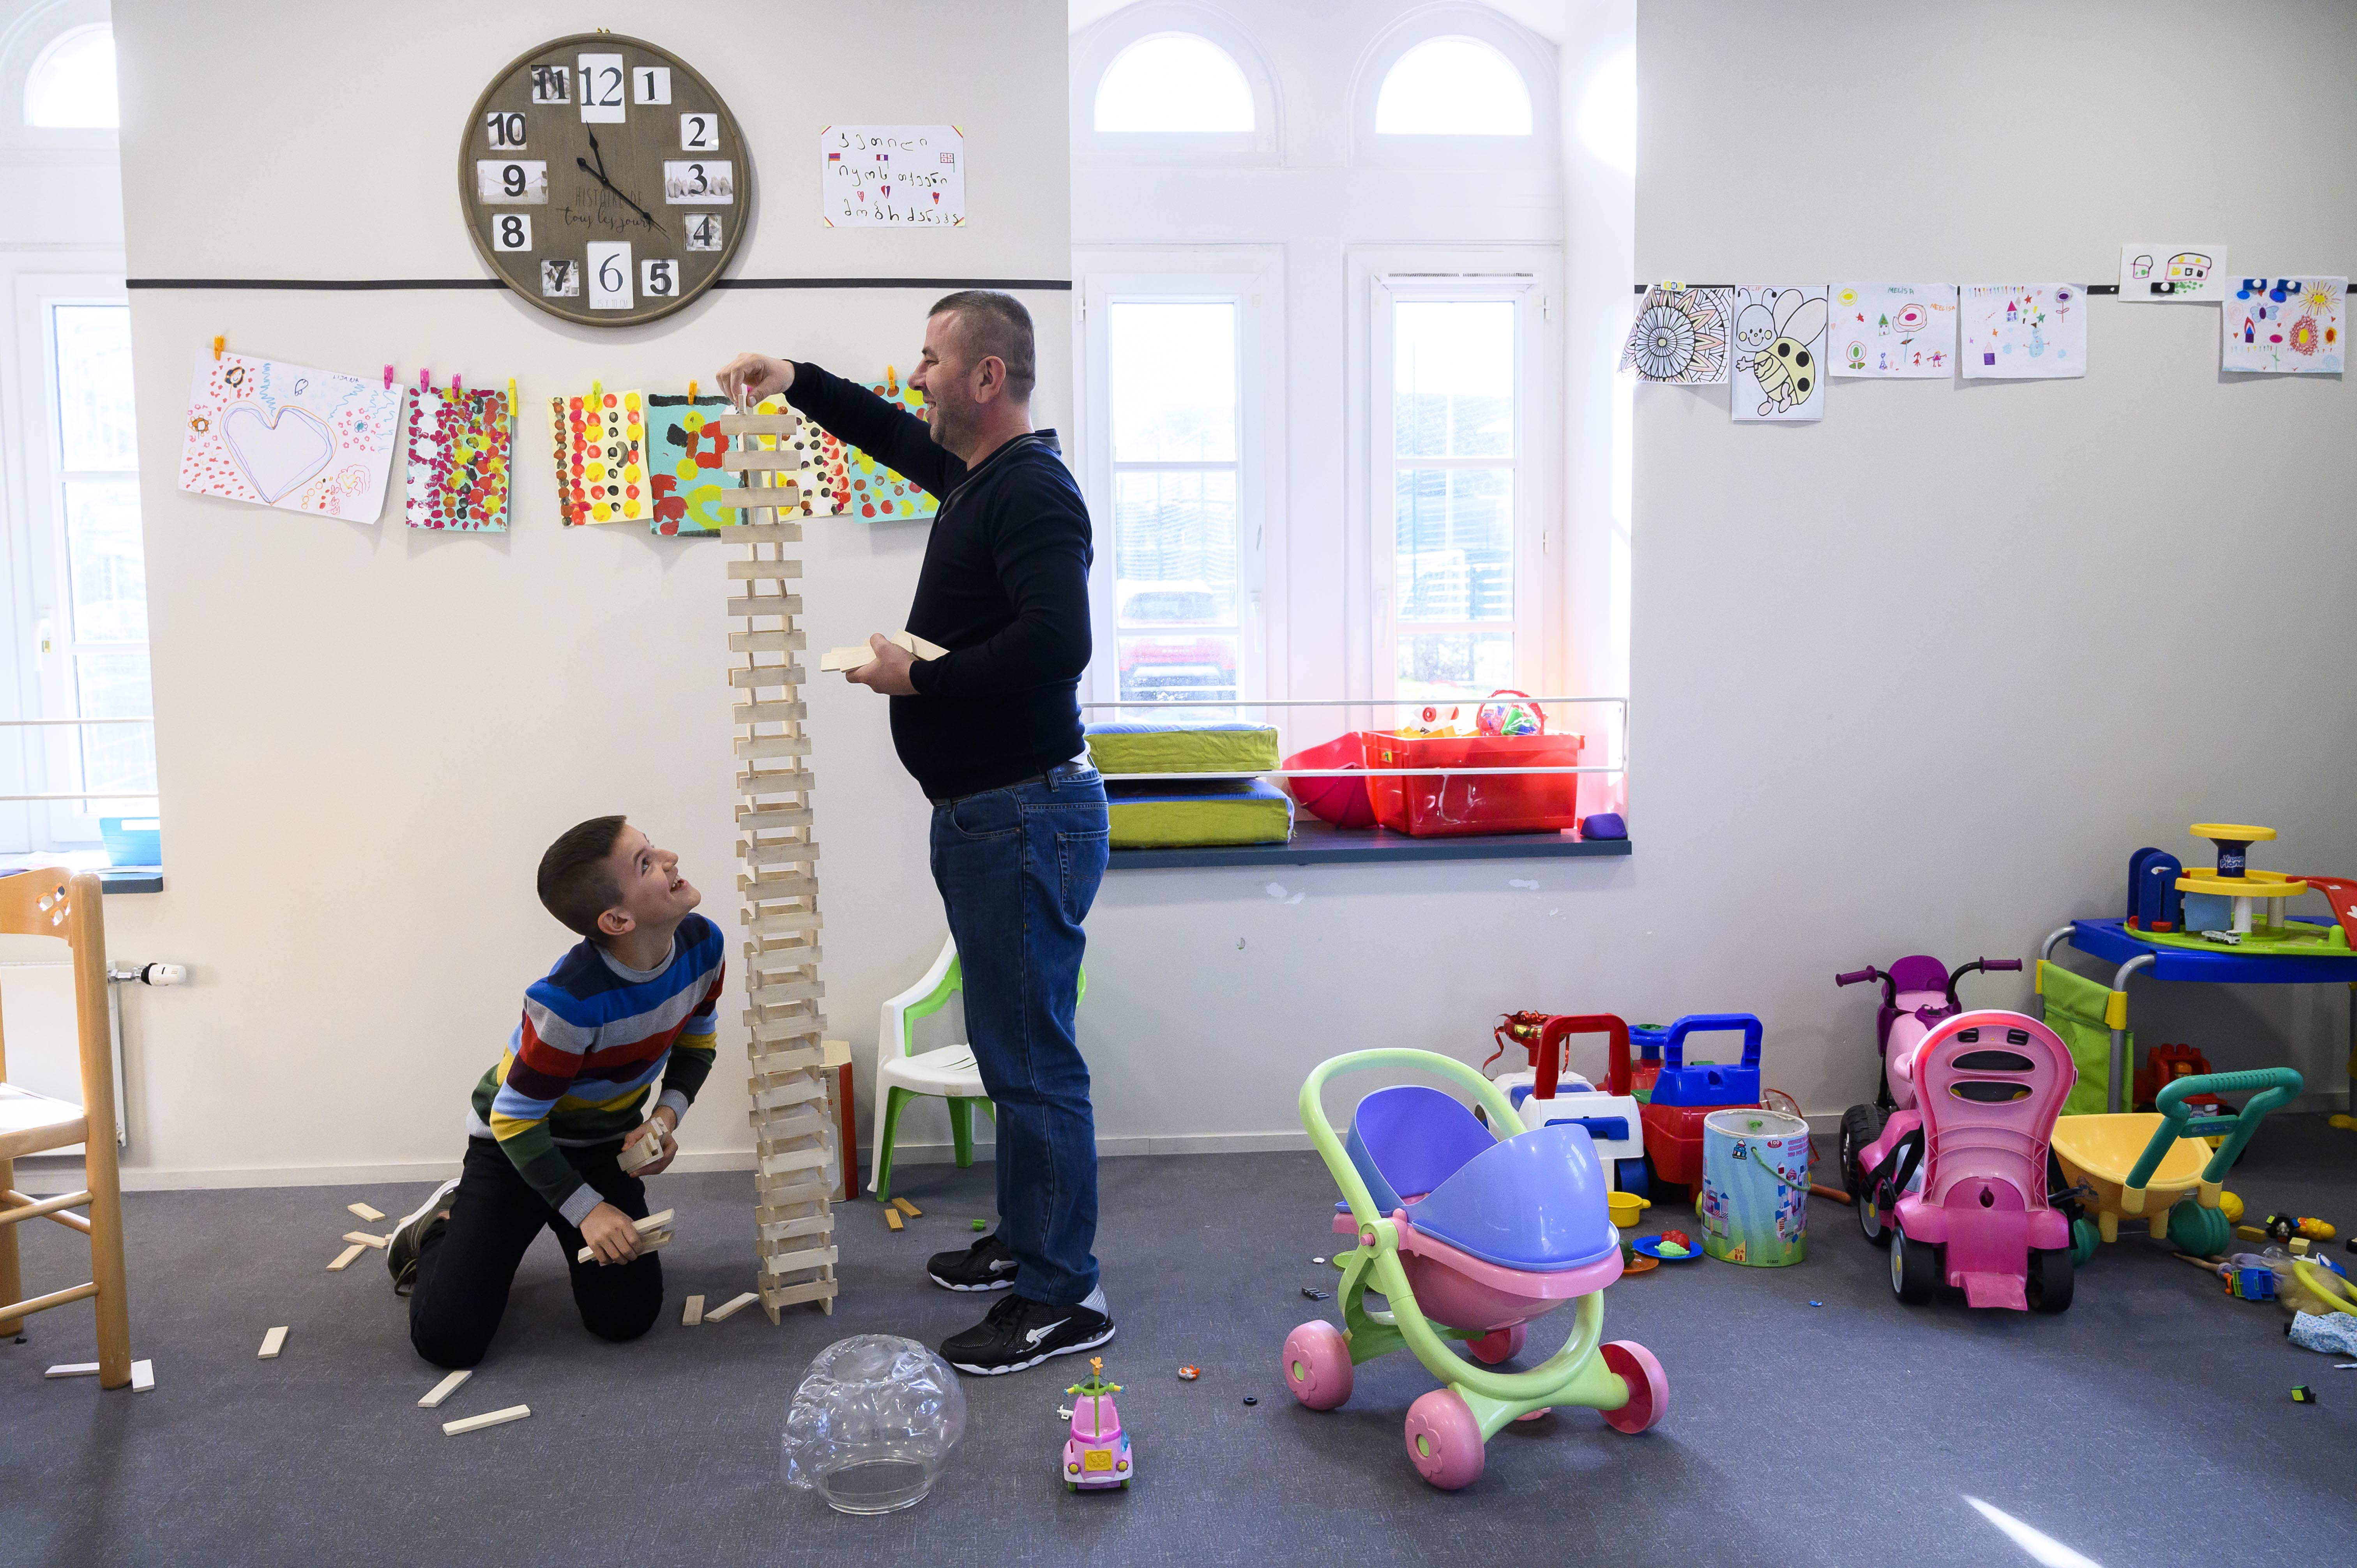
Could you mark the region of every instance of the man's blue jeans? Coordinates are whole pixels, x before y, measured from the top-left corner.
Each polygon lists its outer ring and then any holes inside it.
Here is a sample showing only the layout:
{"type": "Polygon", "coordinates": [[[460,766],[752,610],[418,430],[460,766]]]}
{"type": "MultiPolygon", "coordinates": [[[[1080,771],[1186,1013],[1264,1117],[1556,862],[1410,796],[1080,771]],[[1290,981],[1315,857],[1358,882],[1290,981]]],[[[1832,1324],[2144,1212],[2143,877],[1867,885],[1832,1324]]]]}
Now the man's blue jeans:
{"type": "Polygon", "coordinates": [[[934,807],[930,857],[961,961],[966,1027],[984,1086],[995,1107],[998,1236],[1017,1261],[1015,1293],[1052,1306],[1081,1303],[1097,1288],[1098,1270],[1092,1251],[1097,1217],[1095,1154],[1089,1070],[1077,1047],[1074,1026],[1084,942],[1082,925],[1108,865],[1109,824],[1104,789],[1094,768],[1067,764],[1041,780],[971,795],[934,807]]]}

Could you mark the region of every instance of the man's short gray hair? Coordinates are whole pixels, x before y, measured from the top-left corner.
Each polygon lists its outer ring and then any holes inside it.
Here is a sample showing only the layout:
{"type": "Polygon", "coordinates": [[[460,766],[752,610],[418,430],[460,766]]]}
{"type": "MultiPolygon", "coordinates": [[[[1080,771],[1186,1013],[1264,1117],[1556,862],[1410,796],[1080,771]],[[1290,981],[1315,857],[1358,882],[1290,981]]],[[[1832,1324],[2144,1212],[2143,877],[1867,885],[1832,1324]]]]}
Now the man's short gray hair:
{"type": "Polygon", "coordinates": [[[963,290],[943,296],[933,305],[928,317],[952,312],[957,317],[963,342],[974,360],[996,355],[1005,364],[1007,392],[1015,401],[1027,403],[1037,377],[1033,322],[1026,307],[1009,294],[985,290],[963,290]]]}

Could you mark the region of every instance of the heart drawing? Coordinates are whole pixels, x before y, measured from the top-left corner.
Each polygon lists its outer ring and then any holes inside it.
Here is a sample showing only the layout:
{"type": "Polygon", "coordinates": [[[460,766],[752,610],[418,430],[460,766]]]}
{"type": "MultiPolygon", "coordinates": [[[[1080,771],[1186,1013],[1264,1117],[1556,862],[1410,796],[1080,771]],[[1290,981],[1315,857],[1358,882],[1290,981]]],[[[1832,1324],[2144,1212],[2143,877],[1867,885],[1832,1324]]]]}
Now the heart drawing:
{"type": "Polygon", "coordinates": [[[335,442],[327,423],[303,407],[282,406],[275,418],[266,417],[253,404],[241,403],[229,409],[221,419],[221,437],[233,462],[264,503],[273,505],[325,469],[335,456],[335,442]]]}

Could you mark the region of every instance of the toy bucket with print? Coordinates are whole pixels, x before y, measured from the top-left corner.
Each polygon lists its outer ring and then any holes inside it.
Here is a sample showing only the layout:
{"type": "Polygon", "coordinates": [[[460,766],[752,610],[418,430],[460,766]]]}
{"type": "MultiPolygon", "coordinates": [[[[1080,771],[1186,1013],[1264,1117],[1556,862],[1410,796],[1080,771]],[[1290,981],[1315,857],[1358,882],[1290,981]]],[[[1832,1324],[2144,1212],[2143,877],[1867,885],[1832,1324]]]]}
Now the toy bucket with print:
{"type": "Polygon", "coordinates": [[[1784,1266],[1803,1260],[1810,1140],[1808,1124],[1798,1117],[1762,1109],[1732,1109],[1715,1112],[1704,1119],[1703,1186],[1697,1208],[1705,1252],[1722,1261],[1756,1266],[1784,1266]]]}

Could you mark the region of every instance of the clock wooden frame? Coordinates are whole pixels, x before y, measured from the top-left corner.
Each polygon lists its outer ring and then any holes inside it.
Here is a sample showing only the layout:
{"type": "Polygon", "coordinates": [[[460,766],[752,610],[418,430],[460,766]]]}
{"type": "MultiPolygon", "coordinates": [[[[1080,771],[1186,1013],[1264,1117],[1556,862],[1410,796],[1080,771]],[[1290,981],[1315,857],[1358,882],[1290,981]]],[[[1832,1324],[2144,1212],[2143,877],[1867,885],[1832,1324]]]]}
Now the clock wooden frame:
{"type": "Polygon", "coordinates": [[[637,326],[673,314],[692,302],[726,273],[742,242],[752,205],[752,161],[734,113],[701,73],[662,47],[629,36],[594,32],[558,37],[517,57],[497,74],[474,104],[462,136],[457,163],[460,203],[475,249],[496,275],[533,306],[564,319],[593,327],[637,326]],[[580,55],[621,55],[620,121],[582,119],[580,55]],[[628,242],[628,306],[597,306],[592,245],[608,246],[628,242]],[[729,165],[729,190],[725,201],[711,192],[694,201],[666,200],[665,164],[702,169],[729,165]],[[544,166],[541,199],[510,199],[515,178],[506,166],[527,169],[534,162],[544,166]],[[566,98],[562,102],[534,102],[535,70],[565,72],[566,98]],[[491,115],[524,115],[522,145],[495,145],[491,115]],[[714,147],[708,154],[685,147],[690,116],[711,114],[714,147]],[[571,263],[574,294],[544,293],[544,263],[571,263]],[[668,70],[665,102],[640,102],[643,71],[668,70]],[[720,228],[716,248],[687,248],[699,219],[709,216],[720,228]],[[493,166],[500,179],[496,200],[485,195],[490,178],[478,166],[493,166]],[[577,166],[576,157],[602,167],[614,190],[577,166]],[[653,292],[665,279],[648,263],[669,262],[669,292],[653,292]],[[521,248],[500,248],[498,235],[529,240],[521,248]],[[509,214],[527,219],[522,226],[499,227],[509,214]]]}

